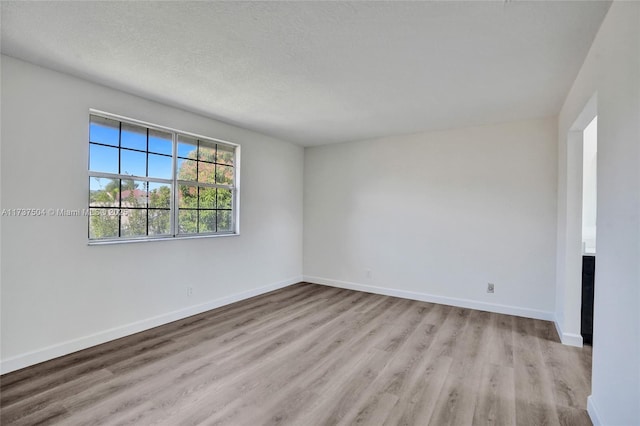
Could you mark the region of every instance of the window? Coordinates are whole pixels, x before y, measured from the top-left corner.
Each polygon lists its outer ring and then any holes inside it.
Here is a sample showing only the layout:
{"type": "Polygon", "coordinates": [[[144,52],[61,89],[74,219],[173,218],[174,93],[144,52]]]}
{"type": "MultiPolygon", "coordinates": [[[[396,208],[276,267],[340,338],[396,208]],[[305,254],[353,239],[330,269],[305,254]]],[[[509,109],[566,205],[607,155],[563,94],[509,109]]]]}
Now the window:
{"type": "Polygon", "coordinates": [[[237,207],[238,191],[237,182],[239,147],[230,143],[122,118],[102,113],[91,113],[89,135],[89,241],[113,241],[151,239],[205,235],[237,235],[237,207]]]}

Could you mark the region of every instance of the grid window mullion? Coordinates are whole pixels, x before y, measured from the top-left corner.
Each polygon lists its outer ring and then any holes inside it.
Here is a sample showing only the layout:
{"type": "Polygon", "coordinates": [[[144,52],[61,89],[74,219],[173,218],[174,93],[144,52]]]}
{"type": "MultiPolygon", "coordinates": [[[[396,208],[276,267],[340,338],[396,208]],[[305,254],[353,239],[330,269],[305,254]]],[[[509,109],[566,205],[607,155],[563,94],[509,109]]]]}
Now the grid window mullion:
{"type": "MultiPolygon", "coordinates": [[[[147,209],[145,213],[146,219],[146,231],[145,235],[149,236],[149,206],[150,202],[149,197],[149,185],[148,181],[145,181],[146,201],[146,205],[147,209]]],[[[149,175],[149,127],[146,130],[146,172],[145,176],[148,177],[149,175]]]]}
{"type": "MultiPolygon", "coordinates": [[[[121,166],[121,158],[122,154],[121,150],[122,132],[122,122],[119,123],[118,140],[118,172],[121,176],[122,173],[121,166]]],[[[122,218],[120,214],[118,216],[118,238],[121,238],[122,218]]],[[[121,213],[121,198],[122,197],[118,196],[118,212],[121,213]]],[[[123,193],[122,192],[122,179],[119,180],[119,194],[123,193]]]]}

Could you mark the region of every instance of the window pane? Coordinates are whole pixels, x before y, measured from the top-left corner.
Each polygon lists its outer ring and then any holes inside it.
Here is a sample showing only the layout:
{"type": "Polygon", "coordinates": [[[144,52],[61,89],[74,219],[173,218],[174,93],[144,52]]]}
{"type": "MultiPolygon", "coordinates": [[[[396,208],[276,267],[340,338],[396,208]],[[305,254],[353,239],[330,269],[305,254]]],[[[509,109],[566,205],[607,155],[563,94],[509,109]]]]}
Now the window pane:
{"type": "Polygon", "coordinates": [[[217,210],[217,232],[228,232],[232,231],[232,212],[228,210],[217,210]]]}
{"type": "Polygon", "coordinates": [[[143,181],[137,181],[126,179],[121,180],[121,207],[147,207],[147,183],[143,181]]]}
{"type": "Polygon", "coordinates": [[[217,158],[216,162],[221,164],[234,165],[234,148],[226,145],[217,144],[217,158]]]}
{"type": "Polygon", "coordinates": [[[179,195],[178,193],[179,201],[179,208],[197,208],[198,194],[198,188],[194,186],[179,185],[179,195]]]}
{"type": "Polygon", "coordinates": [[[188,181],[196,181],[197,179],[196,173],[197,167],[197,161],[178,159],[177,165],[178,175],[178,179],[188,181]]]}
{"type": "Polygon", "coordinates": [[[199,210],[199,232],[216,232],[216,210],[199,210]]]}
{"type": "Polygon", "coordinates": [[[95,177],[90,177],[90,191],[89,195],[90,201],[89,205],[92,207],[118,207],[118,196],[120,185],[120,179],[111,179],[95,177]]]}
{"type": "Polygon", "coordinates": [[[89,142],[89,235],[91,239],[126,238],[161,235],[230,232],[233,228],[235,191],[231,189],[215,188],[202,185],[233,187],[235,180],[235,147],[168,131],[151,129],[141,125],[90,115],[89,142]],[[186,184],[174,186],[174,178],[186,184]],[[113,175],[116,179],[98,176],[102,174],[113,175]],[[165,184],[146,180],[165,180],[165,184]]]}
{"type": "Polygon", "coordinates": [[[114,120],[92,115],[90,118],[90,134],[89,136],[90,142],[98,143],[115,146],[119,146],[119,121],[114,120]]]}
{"type": "Polygon", "coordinates": [[[121,174],[135,176],[146,176],[146,154],[144,153],[122,149],[121,152],[121,174]]]}
{"type": "Polygon", "coordinates": [[[179,210],[179,233],[184,234],[197,233],[197,210],[179,210]]]}
{"type": "Polygon", "coordinates": [[[147,234],[147,209],[121,209],[121,236],[125,237],[144,236],[147,234]]]}
{"type": "Polygon", "coordinates": [[[216,165],[216,183],[219,184],[229,185],[233,185],[234,179],[234,168],[230,166],[216,165]]]}
{"type": "Polygon", "coordinates": [[[197,140],[192,138],[187,137],[179,134],[178,139],[178,146],[177,144],[178,157],[194,159],[198,158],[197,157],[197,140]]]}
{"type": "Polygon", "coordinates": [[[93,239],[98,238],[107,238],[118,237],[119,219],[117,214],[118,210],[116,209],[90,208],[89,211],[90,215],[89,220],[89,237],[93,239]]]}
{"type": "Polygon", "coordinates": [[[232,190],[218,188],[217,193],[217,208],[222,209],[232,209],[232,190]]]}
{"type": "Polygon", "coordinates": [[[200,187],[199,190],[199,208],[212,208],[212,209],[216,207],[216,188],[210,188],[200,187]]]}
{"type": "Polygon", "coordinates": [[[154,208],[170,208],[171,204],[171,189],[169,184],[164,184],[151,182],[147,185],[149,185],[149,207],[154,208]]]}
{"type": "Polygon", "coordinates": [[[170,210],[158,210],[150,209],[148,212],[148,219],[149,235],[163,235],[170,234],[170,220],[171,214],[170,210]]]}
{"type": "Polygon", "coordinates": [[[202,162],[198,162],[198,182],[209,183],[215,183],[216,165],[211,163],[202,162]]]}
{"type": "Polygon", "coordinates": [[[170,133],[168,133],[152,129],[149,129],[149,151],[152,152],[162,154],[172,155],[172,137],[170,133]]]}
{"type": "Polygon", "coordinates": [[[198,160],[214,163],[215,162],[216,154],[215,145],[208,145],[205,143],[201,142],[198,151],[198,160]]]}
{"type": "Polygon", "coordinates": [[[90,152],[89,167],[90,171],[111,173],[118,174],[118,148],[114,148],[91,144],[90,145],[90,152]]]}
{"type": "Polygon", "coordinates": [[[172,158],[165,156],[152,154],[148,154],[148,176],[151,177],[166,179],[171,179],[172,175],[172,158]]]}
{"type": "Polygon", "coordinates": [[[130,148],[145,151],[147,150],[147,128],[138,126],[132,124],[122,123],[121,138],[121,147],[130,148]]]}

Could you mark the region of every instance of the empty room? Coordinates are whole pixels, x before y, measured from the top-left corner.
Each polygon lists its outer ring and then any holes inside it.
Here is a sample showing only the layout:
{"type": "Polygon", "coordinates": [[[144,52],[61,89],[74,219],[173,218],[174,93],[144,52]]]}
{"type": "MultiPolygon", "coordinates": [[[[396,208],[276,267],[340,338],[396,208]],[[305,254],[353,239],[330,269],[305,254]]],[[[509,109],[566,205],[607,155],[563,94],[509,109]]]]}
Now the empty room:
{"type": "Polygon", "coordinates": [[[156,1],[1,1],[0,114],[0,423],[4,425],[587,425],[640,426],[640,2],[628,1],[156,1]]]}

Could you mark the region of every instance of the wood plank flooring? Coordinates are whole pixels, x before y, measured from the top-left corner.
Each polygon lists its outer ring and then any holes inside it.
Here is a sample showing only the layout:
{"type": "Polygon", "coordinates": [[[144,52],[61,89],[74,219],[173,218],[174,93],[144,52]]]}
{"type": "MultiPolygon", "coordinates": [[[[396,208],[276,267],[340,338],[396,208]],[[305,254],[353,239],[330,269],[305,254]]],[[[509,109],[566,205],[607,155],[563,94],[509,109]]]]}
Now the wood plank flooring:
{"type": "Polygon", "coordinates": [[[302,283],[18,371],[0,377],[0,419],[2,425],[314,425],[591,425],[586,409],[586,399],[590,392],[591,354],[589,346],[582,349],[560,345],[553,323],[302,283]]]}

